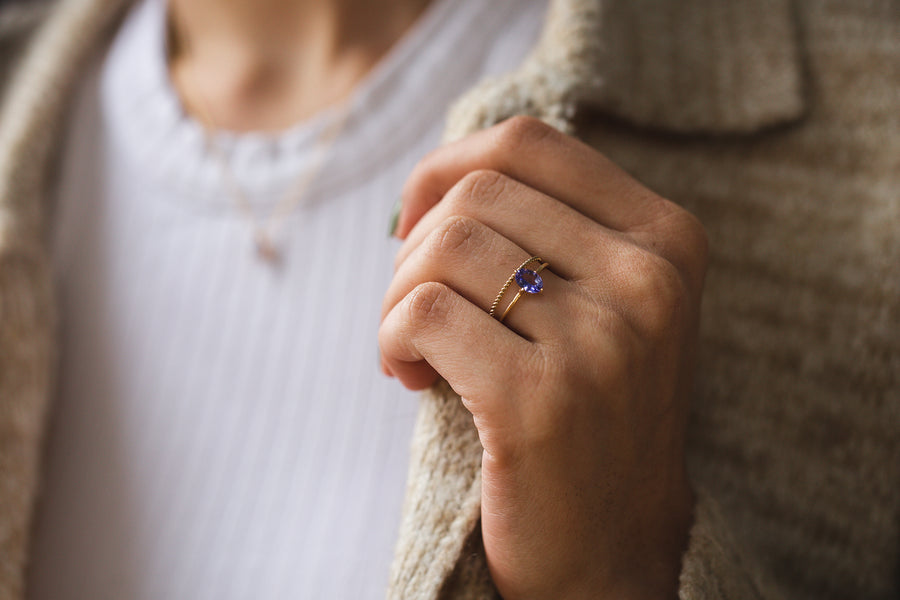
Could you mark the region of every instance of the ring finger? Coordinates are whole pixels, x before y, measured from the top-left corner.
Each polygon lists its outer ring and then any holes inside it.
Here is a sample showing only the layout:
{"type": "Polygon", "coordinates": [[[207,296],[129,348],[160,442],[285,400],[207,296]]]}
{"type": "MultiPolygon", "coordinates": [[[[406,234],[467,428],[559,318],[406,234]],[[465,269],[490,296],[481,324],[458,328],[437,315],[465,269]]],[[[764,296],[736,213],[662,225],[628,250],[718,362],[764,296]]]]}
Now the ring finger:
{"type": "MultiPolygon", "coordinates": [[[[413,251],[399,267],[385,296],[382,309],[382,318],[419,284],[430,281],[443,283],[477,306],[483,307],[486,313],[503,285],[517,267],[533,255],[474,218],[452,216],[441,222],[413,251]]],[[[529,341],[541,342],[560,338],[563,333],[558,324],[572,321],[563,315],[573,309],[579,295],[571,283],[553,273],[551,265],[539,274],[548,292],[524,293],[506,318],[503,323],[529,341]]],[[[499,317],[521,289],[513,282],[496,308],[499,317]]],[[[540,263],[533,262],[525,268],[536,270],[540,263]]]]}

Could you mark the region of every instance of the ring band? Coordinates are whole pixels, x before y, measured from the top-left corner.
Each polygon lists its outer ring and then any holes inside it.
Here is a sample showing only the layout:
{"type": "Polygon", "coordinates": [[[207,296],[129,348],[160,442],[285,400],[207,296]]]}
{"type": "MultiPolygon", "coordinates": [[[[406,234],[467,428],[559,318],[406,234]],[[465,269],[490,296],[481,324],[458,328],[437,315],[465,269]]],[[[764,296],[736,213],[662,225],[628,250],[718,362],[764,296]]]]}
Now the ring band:
{"type": "Polygon", "coordinates": [[[520,289],[519,291],[498,320],[502,323],[506,316],[524,293],[537,293],[541,292],[543,288],[541,279],[539,273],[550,265],[547,263],[542,263],[536,270],[532,271],[521,269],[517,271],[516,275],[519,275],[523,270],[527,273],[533,273],[536,282],[530,287],[537,287],[534,291],[525,287],[520,285],[520,289]]]}
{"type": "Polygon", "coordinates": [[[521,264],[510,276],[506,281],[496,297],[490,308],[489,315],[495,317],[499,305],[505,293],[514,281],[519,285],[520,289],[516,295],[498,319],[502,323],[508,314],[524,293],[540,293],[543,288],[543,281],[539,273],[549,266],[549,263],[543,263],[542,259],[537,256],[533,256],[521,264]],[[542,263],[536,270],[531,270],[524,268],[533,262],[540,262],[542,263]]]}

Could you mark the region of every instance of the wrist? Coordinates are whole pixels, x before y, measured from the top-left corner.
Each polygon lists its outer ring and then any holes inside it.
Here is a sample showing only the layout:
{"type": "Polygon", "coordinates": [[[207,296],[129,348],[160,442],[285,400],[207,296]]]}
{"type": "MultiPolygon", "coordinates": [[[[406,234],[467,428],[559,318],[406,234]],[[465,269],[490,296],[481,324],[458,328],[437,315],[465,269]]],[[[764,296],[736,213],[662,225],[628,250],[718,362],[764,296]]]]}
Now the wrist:
{"type": "Polygon", "coordinates": [[[646,535],[633,535],[614,559],[610,560],[611,568],[594,563],[593,567],[572,580],[573,584],[552,598],[566,600],[595,600],[599,598],[630,600],[650,600],[673,599],[678,598],[679,582],[683,560],[688,544],[690,530],[693,524],[695,498],[692,490],[687,483],[670,503],[660,518],[647,520],[655,524],[646,530],[646,535]]]}

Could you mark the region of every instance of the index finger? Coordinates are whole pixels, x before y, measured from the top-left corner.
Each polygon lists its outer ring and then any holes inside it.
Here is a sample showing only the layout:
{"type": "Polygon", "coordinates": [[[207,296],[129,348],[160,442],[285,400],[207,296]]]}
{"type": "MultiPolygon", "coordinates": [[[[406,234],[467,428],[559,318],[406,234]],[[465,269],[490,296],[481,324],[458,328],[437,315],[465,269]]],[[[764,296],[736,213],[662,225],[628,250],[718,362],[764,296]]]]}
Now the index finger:
{"type": "Polygon", "coordinates": [[[395,234],[403,240],[424,214],[433,206],[467,173],[478,170],[498,171],[566,204],[595,221],[611,229],[626,232],[653,221],[667,208],[668,202],[642,185],[593,148],[533,118],[527,117],[514,117],[497,125],[437,149],[423,159],[412,172],[403,189],[403,206],[395,234]]]}

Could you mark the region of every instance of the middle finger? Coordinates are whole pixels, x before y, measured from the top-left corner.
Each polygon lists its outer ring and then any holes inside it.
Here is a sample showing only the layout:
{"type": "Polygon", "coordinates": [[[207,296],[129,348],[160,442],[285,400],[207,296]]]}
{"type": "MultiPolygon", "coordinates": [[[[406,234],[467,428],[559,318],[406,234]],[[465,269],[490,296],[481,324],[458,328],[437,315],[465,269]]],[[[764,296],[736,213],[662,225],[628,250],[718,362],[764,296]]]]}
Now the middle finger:
{"type": "Polygon", "coordinates": [[[452,215],[466,216],[478,220],[523,248],[533,249],[554,266],[554,272],[572,281],[587,279],[595,275],[596,265],[612,259],[610,244],[598,244],[599,239],[621,238],[625,241],[624,234],[608,229],[590,219],[563,203],[500,173],[489,171],[476,171],[466,176],[415,225],[398,252],[395,263],[398,267],[423,241],[435,227],[452,215]]]}

